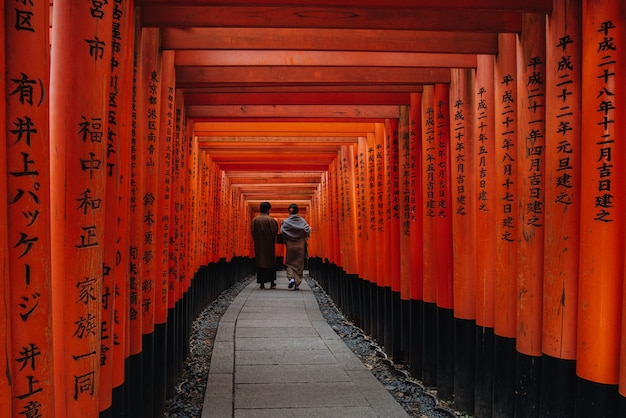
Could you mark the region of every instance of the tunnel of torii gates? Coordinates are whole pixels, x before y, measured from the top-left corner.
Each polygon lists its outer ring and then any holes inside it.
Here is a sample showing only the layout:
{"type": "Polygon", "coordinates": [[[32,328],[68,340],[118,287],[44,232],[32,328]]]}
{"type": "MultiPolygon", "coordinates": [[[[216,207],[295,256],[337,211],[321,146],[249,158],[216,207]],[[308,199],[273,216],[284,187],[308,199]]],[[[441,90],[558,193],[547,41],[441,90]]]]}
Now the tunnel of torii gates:
{"type": "Polygon", "coordinates": [[[475,68],[451,69],[449,82],[425,85],[387,117],[346,122],[220,122],[195,120],[188,114],[176,81],[172,52],[159,48],[157,29],[134,30],[131,2],[113,2],[124,10],[107,23],[119,41],[113,50],[85,42],[103,22],[73,17],[89,11],[90,2],[54,5],[52,30],[48,32],[48,2],[7,2],[1,53],[4,96],[0,121],[6,137],[0,160],[1,225],[0,350],[0,407],[4,417],[161,416],[188,351],[191,321],[225,289],[254,272],[249,225],[263,199],[273,203],[273,216],[284,219],[287,204],[297,202],[313,230],[309,245],[309,270],[347,316],[382,345],[396,363],[403,363],[442,399],[454,399],[456,407],[481,417],[538,416],[616,417],[626,415],[626,344],[624,298],[626,142],[626,25],[623,1],[584,3],[587,9],[525,19],[522,33],[499,35],[498,54],[479,56],[475,68]],[[293,167],[282,174],[295,184],[300,182],[295,166],[318,173],[314,184],[298,183],[290,195],[230,174],[223,162],[250,153],[260,156],[248,160],[251,175],[262,179],[273,163],[293,167]],[[239,141],[260,131],[275,138],[316,131],[334,150],[330,160],[312,141],[310,152],[292,156],[287,139],[268,154],[239,141]],[[16,23],[14,6],[27,10],[30,18],[16,23]],[[218,145],[229,142],[228,153],[218,145]]]}

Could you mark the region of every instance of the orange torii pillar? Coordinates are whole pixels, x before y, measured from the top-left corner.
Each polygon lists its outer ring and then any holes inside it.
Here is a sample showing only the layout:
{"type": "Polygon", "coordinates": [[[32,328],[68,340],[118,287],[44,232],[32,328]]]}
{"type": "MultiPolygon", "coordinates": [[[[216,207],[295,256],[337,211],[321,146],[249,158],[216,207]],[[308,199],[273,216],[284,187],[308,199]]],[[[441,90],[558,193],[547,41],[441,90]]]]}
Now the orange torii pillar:
{"type": "Polygon", "coordinates": [[[546,143],[545,126],[545,76],[546,49],[545,16],[538,14],[525,14],[522,19],[523,29],[518,39],[517,65],[518,101],[518,187],[520,211],[519,216],[518,276],[517,323],[516,346],[517,350],[516,395],[515,410],[517,415],[528,416],[537,415],[539,410],[540,378],[541,371],[542,297],[544,255],[545,199],[544,191],[545,177],[545,147],[546,143]]]}
{"type": "MultiPolygon", "coordinates": [[[[8,306],[10,302],[9,269],[8,218],[7,200],[0,202],[0,305],[2,312],[0,316],[0,340],[10,342],[10,314],[8,306]]],[[[0,95],[5,98],[6,86],[6,62],[5,31],[0,31],[0,95]]],[[[7,196],[7,147],[0,147],[0,195],[7,196]]],[[[12,392],[7,390],[0,393],[0,410],[7,411],[12,415],[12,392]]],[[[0,352],[0,369],[9,370],[10,364],[8,360],[8,347],[4,347],[0,352]]],[[[0,130],[6,133],[6,100],[0,103],[0,130]]],[[[12,377],[12,372],[0,374],[0,387],[8,387],[12,377]]],[[[0,8],[0,21],[4,22],[5,12],[4,8],[0,8]]]]}
{"type": "Polygon", "coordinates": [[[518,162],[517,117],[517,103],[518,99],[516,79],[516,34],[500,34],[498,41],[498,54],[494,68],[495,96],[495,115],[496,207],[496,255],[494,344],[493,393],[493,416],[513,416],[514,406],[513,396],[515,381],[515,352],[517,289],[517,239],[519,227],[517,181],[518,162]]]}
{"type": "MultiPolygon", "coordinates": [[[[422,103],[422,93],[411,93],[408,120],[408,155],[406,155],[405,145],[401,145],[400,156],[400,164],[403,168],[401,187],[408,187],[408,195],[403,188],[403,210],[408,210],[408,214],[403,217],[403,235],[408,227],[409,241],[409,280],[410,328],[409,346],[410,352],[409,363],[418,376],[423,376],[424,350],[424,271],[423,230],[424,222],[423,188],[422,171],[423,164],[422,157],[422,143],[423,129],[421,103],[422,103]],[[408,198],[408,208],[404,201],[408,198]],[[408,220],[408,226],[404,223],[408,220]]],[[[403,134],[403,143],[405,138],[403,134]]]]}
{"type": "Polygon", "coordinates": [[[106,176],[106,144],[108,127],[107,88],[110,78],[112,18],[112,4],[96,5],[80,1],[56,2],[53,8],[52,35],[54,53],[51,57],[50,112],[51,175],[52,251],[53,319],[56,414],[60,416],[97,416],[100,410],[99,393],[102,336],[101,332],[103,261],[105,240],[106,176]]]}
{"type": "Polygon", "coordinates": [[[365,250],[367,255],[365,260],[365,274],[366,288],[365,305],[367,308],[368,317],[365,328],[365,332],[378,340],[378,326],[377,322],[378,318],[377,295],[376,257],[377,253],[376,230],[376,137],[373,132],[367,134],[366,141],[367,147],[365,153],[366,170],[365,201],[365,213],[366,229],[365,250]]]}
{"type": "Polygon", "coordinates": [[[343,209],[340,213],[340,221],[343,226],[341,233],[344,253],[342,257],[346,271],[347,286],[346,284],[347,312],[350,318],[355,318],[358,313],[358,306],[359,306],[357,293],[358,285],[358,269],[359,261],[358,257],[357,226],[357,206],[356,197],[357,193],[355,161],[354,155],[356,146],[352,145],[341,147],[343,174],[343,190],[344,197],[342,205],[343,209]]]}
{"type": "Polygon", "coordinates": [[[545,231],[542,333],[542,356],[540,416],[575,416],[576,393],[575,374],[579,255],[581,131],[581,77],[582,71],[581,2],[577,0],[556,0],[548,22],[546,61],[546,145],[545,153],[546,165],[545,199],[546,203],[545,220],[545,231]]]}
{"type": "Polygon", "coordinates": [[[59,388],[54,386],[53,353],[51,310],[51,217],[49,193],[50,189],[49,106],[49,4],[15,3],[2,9],[4,26],[2,37],[6,36],[6,51],[2,41],[2,74],[0,78],[4,99],[0,127],[5,137],[0,158],[2,184],[0,194],[5,199],[0,205],[0,236],[2,283],[2,339],[3,375],[0,382],[4,383],[0,403],[4,416],[54,416],[54,398],[59,395],[59,388]]]}
{"type": "Polygon", "coordinates": [[[423,349],[422,380],[426,386],[437,386],[438,341],[437,326],[437,284],[438,270],[436,231],[437,187],[437,152],[435,130],[434,86],[428,85],[423,87],[421,108],[422,118],[422,138],[421,142],[422,146],[421,160],[419,165],[422,169],[422,190],[423,196],[419,196],[423,206],[423,309],[423,324],[422,345],[423,349]]]}
{"type": "Polygon", "coordinates": [[[376,330],[374,335],[377,340],[384,343],[385,324],[388,311],[385,304],[386,298],[386,290],[389,278],[388,271],[389,259],[384,256],[386,255],[384,203],[386,194],[385,167],[385,138],[384,125],[376,122],[374,136],[374,163],[375,169],[373,222],[375,246],[376,254],[383,256],[375,257],[376,262],[374,295],[376,310],[376,330]]]}
{"type": "MultiPolygon", "coordinates": [[[[479,98],[474,106],[473,81],[473,71],[465,69],[452,69],[451,74],[450,94],[451,168],[450,184],[451,194],[451,210],[453,247],[454,331],[454,384],[455,406],[459,409],[474,414],[474,384],[476,356],[475,341],[475,331],[477,285],[476,256],[478,252],[476,228],[476,201],[475,188],[479,188],[480,174],[475,168],[475,160],[480,159],[475,150],[483,148],[493,138],[485,133],[474,135],[473,122],[474,109],[479,116],[487,106],[479,98]]],[[[487,120],[481,119],[485,127],[491,124],[487,120]]],[[[482,158],[486,158],[483,152],[482,158]]]]}
{"type": "Polygon", "coordinates": [[[435,192],[436,196],[436,204],[434,224],[434,238],[436,242],[437,278],[437,311],[438,337],[437,370],[438,396],[444,399],[452,399],[454,392],[454,326],[453,309],[454,305],[453,296],[452,228],[451,197],[450,193],[451,185],[451,154],[449,88],[449,84],[436,84],[434,88],[434,117],[436,160],[435,172],[436,176],[435,192]]]}
{"type": "MultiPolygon", "coordinates": [[[[496,134],[494,72],[494,57],[490,55],[479,55],[474,84],[472,88],[472,107],[473,129],[476,145],[473,150],[474,160],[474,207],[476,220],[475,235],[476,277],[474,295],[476,327],[476,346],[474,416],[491,416],[492,404],[494,364],[493,360],[495,308],[495,268],[494,261],[496,257],[496,211],[499,200],[496,193],[496,134]]],[[[455,291],[455,299],[463,296],[455,291]]]]}
{"type": "Polygon", "coordinates": [[[359,255],[360,267],[359,272],[361,279],[361,291],[359,292],[361,301],[360,306],[360,310],[361,328],[369,335],[371,335],[371,323],[370,314],[371,304],[369,300],[370,288],[370,279],[371,274],[370,263],[372,256],[369,251],[368,241],[369,227],[368,221],[369,211],[368,199],[370,195],[369,188],[367,166],[367,153],[368,145],[366,137],[359,137],[357,145],[357,156],[356,158],[359,196],[358,200],[359,212],[359,218],[358,237],[360,254],[359,255]]]}
{"type": "Polygon", "coordinates": [[[576,416],[622,416],[626,411],[618,412],[618,403],[623,405],[626,392],[626,347],[624,333],[624,274],[626,203],[626,129],[624,115],[626,111],[626,9],[621,1],[603,2],[583,1],[582,46],[583,63],[582,116],[582,129],[581,190],[580,272],[576,371],[578,378],[576,416]],[[617,386],[621,381],[621,397],[618,396],[617,386]]]}
{"type": "MultiPolygon", "coordinates": [[[[385,169],[387,173],[387,200],[385,214],[387,221],[386,245],[388,249],[387,253],[390,295],[389,306],[387,310],[388,319],[385,329],[385,345],[395,361],[400,362],[405,361],[407,353],[403,351],[400,341],[402,333],[401,325],[402,314],[400,275],[400,182],[398,136],[398,119],[388,119],[385,124],[386,135],[385,140],[385,169]]],[[[408,320],[409,313],[408,308],[406,312],[408,320]]]]}
{"type": "Polygon", "coordinates": [[[131,146],[130,142],[132,119],[131,115],[134,41],[134,10],[130,1],[115,2],[113,16],[111,72],[108,85],[108,128],[106,149],[107,165],[106,201],[108,202],[105,218],[105,228],[109,233],[105,236],[103,296],[102,331],[102,371],[100,393],[100,417],[110,416],[115,417],[130,413],[126,407],[129,400],[127,392],[130,388],[125,384],[126,362],[128,358],[129,343],[128,326],[129,259],[128,255],[130,226],[129,198],[130,188],[130,158],[131,146]]]}
{"type": "Polygon", "coordinates": [[[156,225],[153,237],[155,241],[154,253],[155,257],[155,263],[153,275],[155,284],[154,299],[154,338],[155,356],[154,360],[155,370],[155,389],[154,396],[155,406],[154,415],[163,416],[163,406],[166,399],[167,371],[167,354],[166,350],[167,342],[168,296],[170,245],[171,163],[172,138],[174,133],[175,89],[174,58],[174,51],[163,51],[162,58],[160,122],[158,138],[158,171],[155,176],[158,180],[158,205],[156,205],[155,217],[156,225]]]}
{"type": "Polygon", "coordinates": [[[170,381],[176,381],[184,360],[185,342],[182,331],[183,310],[182,305],[182,284],[178,273],[180,268],[181,237],[180,200],[181,185],[179,183],[182,169],[182,148],[184,125],[184,111],[181,91],[177,90],[175,95],[174,112],[174,127],[171,150],[171,176],[164,190],[169,194],[170,204],[169,216],[170,222],[170,237],[168,283],[168,311],[167,350],[167,397],[174,395],[174,386],[169,384],[170,381]]]}

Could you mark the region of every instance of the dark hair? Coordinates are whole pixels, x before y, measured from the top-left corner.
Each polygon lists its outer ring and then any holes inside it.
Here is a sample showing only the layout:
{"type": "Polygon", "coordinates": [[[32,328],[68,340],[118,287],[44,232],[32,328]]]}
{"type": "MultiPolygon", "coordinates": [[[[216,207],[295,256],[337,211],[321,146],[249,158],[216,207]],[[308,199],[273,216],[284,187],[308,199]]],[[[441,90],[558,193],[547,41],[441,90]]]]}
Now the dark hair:
{"type": "Polygon", "coordinates": [[[268,202],[262,202],[260,205],[260,212],[263,213],[268,213],[271,208],[271,204],[268,202]]]}
{"type": "Polygon", "coordinates": [[[289,205],[288,209],[292,209],[293,212],[291,213],[296,214],[298,213],[298,208],[297,204],[293,203],[289,205]]]}

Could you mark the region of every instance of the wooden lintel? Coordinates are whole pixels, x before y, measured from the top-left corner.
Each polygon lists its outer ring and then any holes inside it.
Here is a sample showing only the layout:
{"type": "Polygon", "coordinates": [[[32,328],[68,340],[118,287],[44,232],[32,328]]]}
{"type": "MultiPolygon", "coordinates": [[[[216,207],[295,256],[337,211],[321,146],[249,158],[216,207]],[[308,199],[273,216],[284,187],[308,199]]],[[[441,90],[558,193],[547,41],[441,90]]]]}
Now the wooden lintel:
{"type": "Polygon", "coordinates": [[[162,28],[162,49],[193,50],[199,49],[216,50],[253,50],[261,48],[265,50],[354,51],[380,51],[403,52],[441,53],[497,54],[497,34],[482,32],[465,32],[454,30],[444,32],[417,30],[372,30],[329,29],[259,28],[218,28],[162,28]]]}
{"type": "Polygon", "coordinates": [[[377,106],[319,105],[297,105],[293,106],[285,105],[218,105],[214,106],[187,106],[187,115],[192,118],[199,117],[236,118],[262,117],[299,118],[305,117],[314,118],[330,117],[331,118],[395,118],[399,117],[399,106],[377,106]]]}

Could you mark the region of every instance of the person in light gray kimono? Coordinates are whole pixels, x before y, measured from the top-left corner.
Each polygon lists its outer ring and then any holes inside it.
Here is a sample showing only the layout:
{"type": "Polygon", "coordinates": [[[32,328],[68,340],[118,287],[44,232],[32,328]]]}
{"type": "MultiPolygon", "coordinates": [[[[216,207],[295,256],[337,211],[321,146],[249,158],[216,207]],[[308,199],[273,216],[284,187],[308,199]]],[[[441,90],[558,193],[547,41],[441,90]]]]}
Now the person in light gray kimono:
{"type": "Polygon", "coordinates": [[[298,216],[298,208],[297,204],[292,204],[288,207],[289,217],[282,222],[281,231],[285,240],[286,250],[286,258],[285,262],[286,268],[286,274],[289,281],[288,287],[294,290],[298,290],[303,278],[303,272],[308,240],[311,232],[311,228],[304,218],[298,216]]]}

